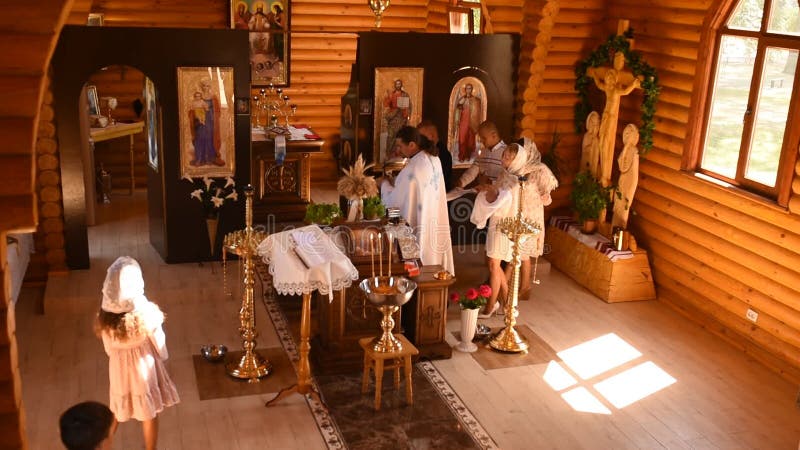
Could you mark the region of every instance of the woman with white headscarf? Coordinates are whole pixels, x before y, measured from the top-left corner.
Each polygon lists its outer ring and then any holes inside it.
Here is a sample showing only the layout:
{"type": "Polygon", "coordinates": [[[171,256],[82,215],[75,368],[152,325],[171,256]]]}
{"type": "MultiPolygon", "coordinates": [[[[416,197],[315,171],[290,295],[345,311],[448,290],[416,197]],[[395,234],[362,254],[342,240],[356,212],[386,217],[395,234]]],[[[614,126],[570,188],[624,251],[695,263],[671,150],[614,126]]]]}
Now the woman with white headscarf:
{"type": "Polygon", "coordinates": [[[520,249],[520,278],[521,282],[519,299],[526,299],[530,290],[530,257],[541,257],[544,240],[544,207],[552,202],[550,192],[558,186],[557,180],[550,170],[541,160],[541,155],[533,142],[526,139],[525,145],[512,144],[503,152],[502,161],[504,171],[493,185],[482,188],[476,200],[471,219],[479,228],[483,228],[489,218],[486,248],[492,294],[484,310],[478,317],[487,318],[499,310],[498,295],[504,296],[508,294],[508,284],[506,275],[501,268],[500,261],[512,261],[512,244],[506,235],[497,230],[497,224],[501,219],[515,216],[521,200],[522,206],[522,215],[541,230],[537,235],[526,240],[520,249]],[[519,179],[525,180],[524,198],[520,199],[519,179]]]}

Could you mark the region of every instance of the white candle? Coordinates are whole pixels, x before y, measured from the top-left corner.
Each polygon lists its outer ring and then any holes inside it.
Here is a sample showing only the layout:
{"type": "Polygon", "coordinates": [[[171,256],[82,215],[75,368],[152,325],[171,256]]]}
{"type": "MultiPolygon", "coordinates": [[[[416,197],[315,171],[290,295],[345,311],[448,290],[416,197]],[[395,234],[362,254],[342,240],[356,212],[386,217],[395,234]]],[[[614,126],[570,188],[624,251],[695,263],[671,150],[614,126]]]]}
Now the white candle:
{"type": "Polygon", "coordinates": [[[390,233],[388,234],[387,235],[387,239],[389,243],[388,246],[388,250],[387,267],[388,277],[391,278],[391,264],[392,242],[392,234],[390,233]]]}
{"type": "Polygon", "coordinates": [[[374,245],[374,240],[375,236],[373,232],[370,235],[370,246],[371,266],[371,270],[372,278],[374,278],[375,277],[374,272],[374,250],[375,252],[374,245]]]}
{"type": "Polygon", "coordinates": [[[379,231],[378,236],[378,246],[379,266],[379,276],[383,277],[382,264],[382,235],[379,231]]]}

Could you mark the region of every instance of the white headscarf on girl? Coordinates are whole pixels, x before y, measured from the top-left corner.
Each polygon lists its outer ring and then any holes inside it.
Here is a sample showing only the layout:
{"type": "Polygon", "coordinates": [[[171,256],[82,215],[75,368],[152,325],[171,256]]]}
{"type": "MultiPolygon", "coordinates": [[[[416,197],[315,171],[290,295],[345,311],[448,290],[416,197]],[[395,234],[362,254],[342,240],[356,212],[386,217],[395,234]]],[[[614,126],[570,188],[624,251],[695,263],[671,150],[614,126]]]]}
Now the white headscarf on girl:
{"type": "Polygon", "coordinates": [[[102,290],[103,297],[101,307],[105,311],[116,314],[131,312],[142,304],[147,302],[144,292],[144,282],[140,265],[136,260],[128,256],[123,256],[116,259],[108,269],[102,290]]]}
{"type": "Polygon", "coordinates": [[[518,183],[517,177],[530,174],[535,169],[537,165],[541,163],[541,156],[534,142],[526,137],[523,145],[516,144],[512,144],[508,147],[516,146],[517,152],[514,158],[505,172],[499,179],[498,184],[500,188],[508,188],[518,183]]]}

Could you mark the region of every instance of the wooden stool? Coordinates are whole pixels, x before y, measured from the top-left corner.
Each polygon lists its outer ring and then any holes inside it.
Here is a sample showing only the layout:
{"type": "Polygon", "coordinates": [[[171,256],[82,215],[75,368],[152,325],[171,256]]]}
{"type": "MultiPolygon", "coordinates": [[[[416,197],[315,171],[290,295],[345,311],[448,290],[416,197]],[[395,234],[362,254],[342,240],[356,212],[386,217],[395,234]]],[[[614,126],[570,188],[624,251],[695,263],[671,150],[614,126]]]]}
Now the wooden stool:
{"type": "Polygon", "coordinates": [[[374,338],[369,337],[360,339],[359,342],[364,351],[364,365],[362,383],[362,393],[367,393],[368,389],[370,370],[372,368],[375,375],[375,401],[374,406],[375,410],[379,410],[381,405],[381,393],[383,373],[385,369],[394,369],[394,381],[395,389],[399,389],[400,385],[400,367],[404,367],[406,387],[406,400],[408,404],[413,404],[412,391],[412,367],[411,356],[420,354],[418,349],[411,344],[403,334],[394,334],[394,337],[402,343],[402,350],[395,352],[377,352],[373,350],[373,344],[374,338]],[[385,360],[390,360],[390,365],[385,365],[385,360]]]}

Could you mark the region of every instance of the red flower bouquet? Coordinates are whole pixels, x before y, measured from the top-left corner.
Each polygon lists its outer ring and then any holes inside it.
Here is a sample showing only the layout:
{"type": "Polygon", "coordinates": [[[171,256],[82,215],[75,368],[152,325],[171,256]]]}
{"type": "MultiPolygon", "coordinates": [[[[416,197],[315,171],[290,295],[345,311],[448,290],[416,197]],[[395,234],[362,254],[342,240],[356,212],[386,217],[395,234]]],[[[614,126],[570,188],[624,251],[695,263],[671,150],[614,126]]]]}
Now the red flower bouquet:
{"type": "Polygon", "coordinates": [[[450,298],[451,302],[456,303],[463,309],[477,309],[486,304],[492,293],[490,286],[484,284],[478,287],[478,289],[472,288],[469,289],[462,295],[457,292],[450,293],[450,298]]]}

